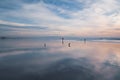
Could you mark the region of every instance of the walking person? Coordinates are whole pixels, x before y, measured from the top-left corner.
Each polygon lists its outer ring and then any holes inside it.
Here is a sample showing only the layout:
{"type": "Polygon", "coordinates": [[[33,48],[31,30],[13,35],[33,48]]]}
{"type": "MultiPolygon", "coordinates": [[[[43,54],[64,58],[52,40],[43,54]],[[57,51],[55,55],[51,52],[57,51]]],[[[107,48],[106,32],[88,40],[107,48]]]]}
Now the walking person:
{"type": "Polygon", "coordinates": [[[64,38],[62,36],[62,44],[64,44],[64,38]]]}
{"type": "Polygon", "coordinates": [[[44,47],[46,48],[46,43],[44,43],[44,47]]]}
{"type": "Polygon", "coordinates": [[[71,43],[68,43],[68,47],[71,47],[71,43]]]}

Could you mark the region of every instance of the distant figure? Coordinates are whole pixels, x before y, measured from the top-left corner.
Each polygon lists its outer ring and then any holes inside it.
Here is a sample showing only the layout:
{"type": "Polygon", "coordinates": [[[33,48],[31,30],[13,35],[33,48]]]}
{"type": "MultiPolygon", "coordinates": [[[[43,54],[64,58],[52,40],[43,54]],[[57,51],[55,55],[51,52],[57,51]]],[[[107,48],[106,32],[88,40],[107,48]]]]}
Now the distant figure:
{"type": "Polygon", "coordinates": [[[71,43],[68,43],[68,47],[71,47],[71,43]]]}
{"type": "Polygon", "coordinates": [[[46,48],[46,43],[44,43],[44,47],[46,48]]]}
{"type": "Polygon", "coordinates": [[[84,43],[86,43],[86,39],[84,37],[84,43]]]}
{"type": "Polygon", "coordinates": [[[62,44],[64,44],[64,38],[62,36],[62,44]]]}

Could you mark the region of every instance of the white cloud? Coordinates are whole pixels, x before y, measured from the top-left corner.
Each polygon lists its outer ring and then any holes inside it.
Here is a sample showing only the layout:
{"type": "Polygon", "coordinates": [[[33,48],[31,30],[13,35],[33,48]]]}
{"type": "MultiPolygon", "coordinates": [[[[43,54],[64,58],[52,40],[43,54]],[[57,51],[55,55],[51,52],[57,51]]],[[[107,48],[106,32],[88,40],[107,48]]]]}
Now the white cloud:
{"type": "Polygon", "coordinates": [[[15,26],[19,26],[17,27],[24,26],[32,26],[34,25],[20,23],[12,22],[8,21],[0,20],[0,24],[8,25],[15,26]]]}
{"type": "MultiPolygon", "coordinates": [[[[88,1],[80,0],[75,0],[77,1],[85,3],[84,7],[85,8],[81,10],[75,11],[74,12],[70,10],[69,11],[59,7],[53,5],[49,5],[42,2],[41,3],[31,4],[24,4],[21,9],[16,12],[17,11],[12,11],[5,15],[11,15],[17,17],[23,17],[27,19],[32,20],[34,24],[33,25],[47,26],[48,27],[51,29],[56,30],[56,29],[63,30],[62,33],[68,35],[74,34],[75,35],[80,35],[93,36],[95,33],[95,35],[104,36],[104,34],[100,33],[102,31],[106,33],[108,32],[108,30],[116,28],[120,28],[120,11],[119,2],[116,0],[86,0],[88,1]],[[46,7],[54,8],[59,10],[62,15],[62,13],[66,14],[72,18],[67,19],[60,16],[59,16],[48,8],[46,7]],[[90,33],[92,34],[89,34],[90,33]]],[[[28,25],[30,24],[24,24],[14,23],[4,22],[0,21],[0,23],[10,24],[15,25],[19,25],[23,26],[28,25]]],[[[114,31],[112,36],[114,36],[114,32],[116,36],[116,34],[114,31]]],[[[52,31],[51,34],[54,34],[54,31],[52,31]]],[[[109,36],[111,36],[111,34],[106,34],[109,36]]],[[[49,34],[49,30],[48,33],[46,34],[49,34]]],[[[35,33],[38,34],[40,33],[35,33]]],[[[59,31],[58,32],[59,34],[59,31]]]]}

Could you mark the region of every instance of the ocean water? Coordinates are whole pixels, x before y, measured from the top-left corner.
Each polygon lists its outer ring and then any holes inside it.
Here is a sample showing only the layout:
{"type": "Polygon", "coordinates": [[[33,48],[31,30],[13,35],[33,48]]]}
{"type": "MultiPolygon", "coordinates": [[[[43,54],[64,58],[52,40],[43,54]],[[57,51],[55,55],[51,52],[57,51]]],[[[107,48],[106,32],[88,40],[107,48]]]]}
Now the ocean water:
{"type": "Polygon", "coordinates": [[[0,40],[0,80],[120,80],[120,44],[119,42],[109,41],[85,41],[87,42],[71,40],[65,40],[63,44],[60,40],[49,40],[29,39],[3,39],[5,40],[0,40]]]}

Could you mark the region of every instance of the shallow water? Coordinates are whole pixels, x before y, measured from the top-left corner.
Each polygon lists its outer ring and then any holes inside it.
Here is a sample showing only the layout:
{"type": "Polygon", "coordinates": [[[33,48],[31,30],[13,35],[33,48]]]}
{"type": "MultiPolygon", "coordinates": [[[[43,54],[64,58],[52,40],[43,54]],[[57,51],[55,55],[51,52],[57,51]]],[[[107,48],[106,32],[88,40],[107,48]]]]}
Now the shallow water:
{"type": "Polygon", "coordinates": [[[62,44],[60,40],[36,40],[28,39],[24,40],[10,39],[8,40],[0,40],[0,80],[120,80],[120,43],[108,42],[86,41],[88,42],[78,41],[68,40],[63,43],[65,44],[62,44]],[[67,43],[71,43],[70,47],[67,43]],[[45,48],[44,43],[46,43],[46,47],[45,48]]]}

